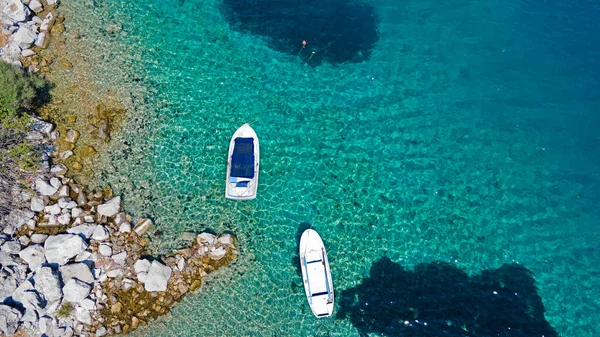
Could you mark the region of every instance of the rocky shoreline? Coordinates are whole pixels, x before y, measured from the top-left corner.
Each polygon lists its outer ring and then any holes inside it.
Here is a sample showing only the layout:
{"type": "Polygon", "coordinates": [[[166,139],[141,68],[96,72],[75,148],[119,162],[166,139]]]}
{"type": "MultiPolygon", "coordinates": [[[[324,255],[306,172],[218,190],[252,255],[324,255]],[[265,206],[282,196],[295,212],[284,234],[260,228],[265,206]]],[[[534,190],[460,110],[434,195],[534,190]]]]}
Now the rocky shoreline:
{"type": "MultiPolygon", "coordinates": [[[[114,195],[110,187],[89,191],[73,179],[82,168],[78,158],[95,155],[96,149],[86,144],[74,155],[75,147],[81,134],[73,129],[34,118],[26,138],[41,151],[41,169],[26,180],[29,188],[13,191],[13,198],[22,206],[12,210],[4,222],[0,239],[0,335],[15,336],[100,336],[127,333],[164,314],[187,293],[200,288],[203,278],[211,272],[235,261],[238,253],[235,238],[228,233],[218,236],[206,232],[193,235],[193,241],[189,246],[166,256],[153,256],[147,246],[149,240],[143,235],[152,227],[152,220],[146,218],[134,219],[122,210],[121,197],[114,195]]],[[[54,12],[58,3],[54,0],[0,0],[2,28],[0,35],[0,56],[4,62],[20,67],[31,73],[47,73],[52,60],[42,52],[51,37],[64,31],[63,18],[54,12]]],[[[93,129],[93,136],[109,142],[107,122],[93,129]]],[[[105,108],[98,109],[98,114],[104,116],[105,108]]]]}
{"type": "MultiPolygon", "coordinates": [[[[19,198],[30,207],[13,211],[10,216],[10,226],[6,227],[0,239],[0,331],[6,335],[53,336],[99,336],[126,333],[165,313],[187,293],[200,287],[202,279],[209,273],[234,261],[237,255],[234,237],[229,234],[218,236],[205,232],[196,236],[192,245],[168,256],[152,257],[146,246],[149,240],[142,236],[153,226],[150,219],[139,219],[132,225],[133,218],[121,210],[121,197],[113,195],[110,188],[87,192],[85,188],[66,176],[67,170],[61,163],[51,167],[49,176],[36,178],[33,184],[34,192],[21,192],[19,198]]],[[[52,124],[37,120],[34,125],[38,130],[30,131],[48,142],[54,131],[52,124]]]]}
{"type": "Polygon", "coordinates": [[[150,219],[140,219],[135,226],[131,225],[131,217],[120,210],[120,199],[98,191],[87,193],[81,187],[64,177],[53,177],[48,181],[39,178],[34,184],[38,193],[29,200],[31,211],[22,213],[23,227],[12,236],[1,235],[0,261],[3,267],[0,273],[0,297],[4,304],[0,304],[0,330],[10,336],[20,329],[29,335],[66,336],[98,336],[125,333],[145,324],[149,320],[164,314],[188,292],[199,288],[203,277],[212,271],[233,261],[237,254],[234,238],[227,233],[218,237],[209,233],[200,233],[191,247],[179,250],[176,254],[153,258],[145,247],[148,241],[141,236],[153,225],[150,219]]]}
{"type": "Polygon", "coordinates": [[[2,8],[2,31],[0,34],[0,56],[4,62],[20,67],[24,65],[21,60],[25,61],[30,72],[34,73],[44,69],[44,60],[35,57],[40,50],[47,48],[51,35],[61,34],[64,30],[62,22],[65,18],[59,17],[55,14],[54,10],[58,4],[57,0],[0,0],[0,8],[2,8]]]}

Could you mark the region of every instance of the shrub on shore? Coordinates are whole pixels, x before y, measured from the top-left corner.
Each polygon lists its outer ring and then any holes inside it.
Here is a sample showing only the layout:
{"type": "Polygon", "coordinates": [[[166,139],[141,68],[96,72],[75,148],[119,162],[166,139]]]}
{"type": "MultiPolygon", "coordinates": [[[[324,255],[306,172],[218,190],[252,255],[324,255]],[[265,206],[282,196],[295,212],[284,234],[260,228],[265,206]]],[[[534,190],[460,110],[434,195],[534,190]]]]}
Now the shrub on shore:
{"type": "Polygon", "coordinates": [[[41,156],[36,149],[35,145],[26,139],[26,135],[31,119],[31,114],[34,109],[45,102],[49,86],[43,79],[26,73],[5,63],[0,62],[0,227],[2,227],[2,220],[14,207],[13,192],[20,189],[19,186],[23,187],[24,178],[31,172],[38,170],[40,166],[41,156]]]}
{"type": "Polygon", "coordinates": [[[47,85],[44,80],[36,76],[30,75],[5,63],[0,62],[0,120],[5,127],[23,130],[29,121],[29,116],[28,111],[32,110],[43,95],[42,92],[47,89],[47,85]]]}

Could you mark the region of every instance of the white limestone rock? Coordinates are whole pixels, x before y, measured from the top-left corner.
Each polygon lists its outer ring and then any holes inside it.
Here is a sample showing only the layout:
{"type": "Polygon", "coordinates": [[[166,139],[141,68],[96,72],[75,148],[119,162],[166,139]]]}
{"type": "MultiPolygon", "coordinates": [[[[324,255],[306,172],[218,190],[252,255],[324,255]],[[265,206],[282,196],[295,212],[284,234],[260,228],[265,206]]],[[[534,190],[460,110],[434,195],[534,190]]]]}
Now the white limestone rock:
{"type": "Polygon", "coordinates": [[[106,335],[107,331],[105,327],[104,326],[100,326],[96,331],[96,337],[102,337],[106,335]]]}
{"type": "Polygon", "coordinates": [[[42,31],[37,37],[37,38],[35,41],[35,45],[41,48],[46,48],[49,41],[49,33],[46,31],[42,31]]]}
{"type": "Polygon", "coordinates": [[[55,175],[60,176],[62,176],[66,174],[68,170],[68,169],[64,164],[60,163],[58,163],[52,167],[50,172],[55,175]]]}
{"type": "Polygon", "coordinates": [[[55,194],[58,190],[58,189],[47,182],[41,179],[36,179],[35,183],[36,185],[36,189],[41,195],[46,196],[50,196],[55,194]]]}
{"type": "Polygon", "coordinates": [[[211,246],[215,243],[216,239],[216,236],[210,233],[205,232],[200,234],[199,234],[196,239],[198,244],[203,245],[207,245],[211,246]]]}
{"type": "Polygon", "coordinates": [[[114,255],[113,254],[112,258],[117,264],[122,266],[125,265],[126,260],[127,256],[127,252],[125,251],[122,252],[114,255]]]}
{"type": "Polygon", "coordinates": [[[12,336],[16,331],[19,325],[19,320],[21,319],[22,315],[20,311],[7,305],[0,304],[0,332],[8,336],[12,336]]]}
{"type": "Polygon", "coordinates": [[[58,190],[62,185],[61,181],[58,178],[54,177],[50,179],[50,184],[58,190]]]}
{"type": "Polygon", "coordinates": [[[88,309],[84,308],[80,306],[75,309],[75,316],[78,321],[88,325],[92,323],[92,321],[90,313],[88,309]]]}
{"type": "Polygon", "coordinates": [[[84,251],[88,247],[84,240],[80,236],[73,234],[58,234],[60,235],[51,236],[46,239],[44,246],[46,259],[50,263],[57,263],[60,265],[64,265],[73,257],[84,251]]]}
{"type": "Polygon", "coordinates": [[[26,20],[29,14],[29,9],[19,0],[13,0],[8,3],[8,5],[3,9],[3,13],[7,15],[9,19],[15,22],[21,22],[26,20]]]}
{"type": "Polygon", "coordinates": [[[83,251],[74,258],[74,261],[77,262],[82,262],[92,260],[92,253],[88,251],[83,251]]]}
{"type": "Polygon", "coordinates": [[[83,224],[67,229],[67,233],[79,235],[86,239],[90,238],[94,232],[97,226],[96,224],[83,224]]]}
{"type": "Polygon", "coordinates": [[[20,236],[18,239],[18,240],[22,246],[27,246],[29,245],[31,241],[29,237],[27,236],[20,236]]]}
{"type": "Polygon", "coordinates": [[[120,224],[119,231],[121,233],[127,233],[131,232],[131,224],[128,222],[124,222],[120,224]]]}
{"type": "Polygon", "coordinates": [[[30,49],[23,49],[21,52],[21,56],[25,58],[35,55],[36,55],[36,52],[34,50],[30,49]]]}
{"type": "MultiPolygon", "coordinates": [[[[69,204],[70,199],[66,198],[63,197],[63,198],[58,199],[58,203],[57,201],[58,206],[62,209],[67,207],[69,204]]],[[[65,187],[69,187],[67,186],[62,186],[65,187]]]]}
{"type": "Polygon", "coordinates": [[[12,296],[14,300],[21,303],[25,308],[33,310],[38,311],[42,310],[45,304],[41,294],[35,289],[28,279],[20,284],[18,288],[13,292],[12,296]]]}
{"type": "Polygon", "coordinates": [[[233,237],[229,234],[224,234],[218,237],[220,238],[217,239],[217,243],[223,245],[228,246],[232,246],[233,244],[233,237]]]}
{"type": "Polygon", "coordinates": [[[61,209],[59,205],[57,204],[52,204],[54,205],[49,205],[44,208],[45,213],[48,214],[53,215],[57,215],[61,213],[61,209]]]}
{"type": "Polygon", "coordinates": [[[112,250],[109,244],[106,244],[104,243],[99,246],[98,250],[101,255],[108,257],[112,255],[112,250]]]}
{"type": "Polygon", "coordinates": [[[91,269],[89,265],[85,263],[71,263],[60,267],[63,284],[67,284],[73,277],[84,282],[89,283],[94,283],[94,277],[92,273],[91,269]]]}
{"type": "Polygon", "coordinates": [[[97,212],[101,215],[109,217],[116,215],[119,212],[120,208],[120,204],[121,200],[120,196],[116,196],[103,204],[97,206],[97,212]]]}
{"type": "Polygon", "coordinates": [[[107,272],[106,271],[106,276],[112,278],[114,278],[119,277],[124,275],[124,273],[122,269],[113,269],[115,270],[111,270],[107,272]]]}
{"type": "Polygon", "coordinates": [[[103,241],[109,238],[109,232],[106,227],[101,225],[97,225],[95,229],[93,234],[92,234],[91,238],[98,241],[103,241]]]}
{"type": "Polygon", "coordinates": [[[36,196],[31,199],[31,204],[30,209],[35,212],[40,212],[44,210],[45,204],[44,199],[36,196]]]}
{"type": "Polygon", "coordinates": [[[90,298],[88,297],[79,303],[81,307],[87,310],[92,311],[96,309],[96,302],[90,298]]]}
{"type": "Polygon", "coordinates": [[[36,233],[38,234],[33,234],[31,237],[31,242],[35,244],[37,244],[44,243],[48,236],[47,234],[42,234],[36,233]]]}
{"type": "Polygon", "coordinates": [[[183,271],[186,265],[185,259],[183,257],[179,257],[179,259],[177,261],[177,268],[181,271],[183,271]]]}
{"type": "Polygon", "coordinates": [[[159,262],[155,260],[148,271],[144,285],[146,291],[166,291],[167,287],[172,271],[170,267],[166,266],[159,262]]]}
{"type": "Polygon", "coordinates": [[[115,220],[114,221],[116,225],[120,225],[125,222],[127,221],[127,214],[124,212],[120,212],[115,216],[115,220]]]}
{"type": "Polygon", "coordinates": [[[135,285],[135,281],[131,280],[133,279],[124,278],[122,282],[123,286],[123,289],[127,290],[128,289],[129,289],[135,285]]]}
{"type": "Polygon", "coordinates": [[[61,299],[63,294],[62,289],[60,285],[60,280],[57,272],[53,271],[50,267],[40,267],[35,274],[33,278],[35,285],[35,289],[49,302],[57,302],[61,299]]]}
{"type": "Polygon", "coordinates": [[[72,218],[76,218],[80,216],[83,212],[83,210],[82,209],[78,207],[75,207],[71,209],[71,214],[72,218]]]}
{"type": "Polygon", "coordinates": [[[41,12],[42,10],[43,12],[43,7],[41,3],[37,0],[31,0],[28,6],[32,11],[36,13],[36,14],[41,12]]]}
{"type": "Polygon", "coordinates": [[[65,213],[67,214],[63,214],[59,216],[58,216],[57,220],[60,224],[64,225],[68,225],[70,223],[71,219],[71,214],[69,213],[65,213]]]}
{"type": "Polygon", "coordinates": [[[64,185],[60,188],[59,193],[59,197],[62,198],[68,198],[69,196],[69,187],[68,185],[64,185]]]}
{"type": "MultiPolygon", "coordinates": [[[[0,302],[4,301],[6,298],[10,297],[17,288],[18,277],[14,274],[8,272],[8,268],[0,269],[0,302]]],[[[1,263],[6,266],[8,264],[1,263]]],[[[1,261],[4,262],[6,261],[1,261]]]]}
{"type": "Polygon", "coordinates": [[[211,249],[208,254],[209,257],[214,260],[219,260],[225,256],[227,251],[226,250],[224,247],[220,246],[221,247],[218,247],[213,250],[211,249]]]}
{"type": "Polygon", "coordinates": [[[44,248],[39,244],[35,244],[27,247],[19,252],[19,257],[25,261],[28,265],[31,271],[36,271],[42,264],[46,262],[46,260],[44,252],[44,248]]]}
{"type": "Polygon", "coordinates": [[[43,335],[47,335],[52,332],[55,325],[52,318],[48,316],[44,316],[40,318],[38,322],[38,328],[40,332],[43,335]]]}
{"type": "Polygon", "coordinates": [[[21,249],[21,244],[17,241],[8,241],[1,245],[0,251],[1,251],[8,254],[17,254],[19,253],[21,249]]]}
{"type": "Polygon", "coordinates": [[[65,285],[63,288],[64,299],[67,301],[77,303],[85,299],[89,294],[92,289],[92,286],[86,283],[75,278],[71,278],[65,285]]]}
{"type": "Polygon", "coordinates": [[[23,315],[20,320],[20,321],[25,322],[36,323],[37,325],[38,320],[38,316],[37,312],[33,309],[25,308],[25,311],[23,315]]]}
{"type": "Polygon", "coordinates": [[[148,272],[152,264],[149,260],[145,259],[140,259],[134,263],[134,270],[136,274],[143,272],[148,272]]]}
{"type": "Polygon", "coordinates": [[[14,42],[18,44],[18,46],[22,49],[26,49],[32,46],[32,44],[37,41],[36,40],[37,36],[35,32],[30,29],[30,27],[26,26],[21,26],[13,36],[13,38],[14,42]]]}

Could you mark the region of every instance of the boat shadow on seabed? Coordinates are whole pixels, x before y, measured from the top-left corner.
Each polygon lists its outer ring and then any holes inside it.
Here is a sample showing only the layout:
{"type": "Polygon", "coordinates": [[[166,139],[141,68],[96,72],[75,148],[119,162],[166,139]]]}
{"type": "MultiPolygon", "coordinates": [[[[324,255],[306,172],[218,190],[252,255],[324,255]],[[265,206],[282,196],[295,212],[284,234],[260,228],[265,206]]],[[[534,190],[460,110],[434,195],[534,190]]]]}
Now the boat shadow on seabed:
{"type": "Polygon", "coordinates": [[[535,286],[532,272],[518,264],[506,264],[498,269],[485,270],[479,275],[470,276],[453,265],[441,262],[419,264],[412,270],[407,270],[401,265],[384,257],[372,264],[369,275],[358,286],[342,291],[338,298],[339,308],[336,318],[349,318],[362,336],[374,333],[387,336],[460,337],[470,336],[531,337],[535,336],[558,337],[557,333],[545,319],[543,304],[535,286]]]}

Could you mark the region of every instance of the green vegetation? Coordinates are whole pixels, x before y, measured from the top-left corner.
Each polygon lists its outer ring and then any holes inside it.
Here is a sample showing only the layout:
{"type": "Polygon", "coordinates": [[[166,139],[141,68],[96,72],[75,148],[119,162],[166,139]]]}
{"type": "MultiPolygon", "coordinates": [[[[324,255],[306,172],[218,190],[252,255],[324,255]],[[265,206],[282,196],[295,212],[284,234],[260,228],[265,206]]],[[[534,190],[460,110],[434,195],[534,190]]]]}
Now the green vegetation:
{"type": "Polygon", "coordinates": [[[45,103],[49,97],[48,92],[49,86],[43,79],[26,73],[5,63],[0,62],[0,228],[3,224],[2,219],[15,208],[14,192],[29,186],[25,182],[30,172],[40,169],[40,155],[34,144],[26,139],[29,124],[31,120],[31,114],[36,107],[45,103]]]}
{"type": "Polygon", "coordinates": [[[63,304],[57,312],[57,316],[60,318],[65,318],[65,319],[69,317],[74,309],[73,305],[69,302],[64,302],[63,304]]]}
{"type": "Polygon", "coordinates": [[[28,110],[32,109],[41,96],[40,92],[47,88],[44,80],[38,77],[30,75],[5,63],[0,62],[0,120],[6,128],[24,130],[29,121],[28,110]]]}

